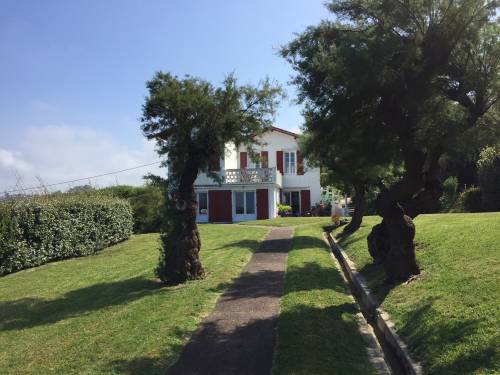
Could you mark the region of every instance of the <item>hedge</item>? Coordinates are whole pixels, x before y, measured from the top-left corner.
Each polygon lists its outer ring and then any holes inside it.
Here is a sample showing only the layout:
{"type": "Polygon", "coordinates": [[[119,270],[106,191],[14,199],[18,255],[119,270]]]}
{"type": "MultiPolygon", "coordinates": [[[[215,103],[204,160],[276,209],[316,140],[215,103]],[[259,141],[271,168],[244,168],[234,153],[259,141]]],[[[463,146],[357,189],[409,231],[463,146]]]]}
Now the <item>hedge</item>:
{"type": "Polygon", "coordinates": [[[133,219],[130,204],[123,199],[101,196],[82,194],[21,199],[0,203],[0,275],[4,275],[15,271],[40,265],[52,261],[75,257],[91,255],[108,246],[127,239],[132,233],[133,219]]]}

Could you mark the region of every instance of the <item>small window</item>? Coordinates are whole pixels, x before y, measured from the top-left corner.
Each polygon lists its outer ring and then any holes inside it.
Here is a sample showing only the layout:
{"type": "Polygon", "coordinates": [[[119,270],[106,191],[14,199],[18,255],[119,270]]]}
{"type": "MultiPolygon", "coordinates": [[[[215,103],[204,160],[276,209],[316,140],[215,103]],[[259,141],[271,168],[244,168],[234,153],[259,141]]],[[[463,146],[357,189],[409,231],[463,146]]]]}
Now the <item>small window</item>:
{"type": "Polygon", "coordinates": [[[198,193],[198,213],[201,215],[206,215],[208,212],[208,196],[207,192],[201,192],[203,193],[198,193]]]}
{"type": "Polygon", "coordinates": [[[295,153],[296,152],[284,152],[284,156],[285,172],[287,174],[295,174],[296,172],[295,153]]]}

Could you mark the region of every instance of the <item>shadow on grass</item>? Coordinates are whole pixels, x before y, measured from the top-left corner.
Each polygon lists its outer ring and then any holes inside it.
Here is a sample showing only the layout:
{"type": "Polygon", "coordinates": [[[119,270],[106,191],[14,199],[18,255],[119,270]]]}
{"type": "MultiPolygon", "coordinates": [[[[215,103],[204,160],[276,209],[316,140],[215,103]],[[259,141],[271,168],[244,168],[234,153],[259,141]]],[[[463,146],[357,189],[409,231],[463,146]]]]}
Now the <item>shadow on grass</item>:
{"type": "Polygon", "coordinates": [[[156,292],[163,286],[159,282],[142,277],[138,277],[115,282],[95,284],[84,288],[68,292],[60,298],[52,300],[47,300],[35,298],[26,298],[10,301],[0,302],[0,330],[12,330],[28,328],[57,322],[69,318],[81,315],[107,307],[125,304],[156,292]]]}
{"type": "Polygon", "coordinates": [[[479,341],[472,343],[468,342],[468,338],[475,334],[484,324],[482,319],[463,319],[459,317],[446,317],[440,316],[440,312],[436,311],[433,306],[439,298],[430,298],[423,301],[419,307],[407,313],[401,320],[406,323],[398,327],[398,331],[405,337],[410,349],[417,357],[424,360],[424,367],[427,374],[441,374],[445,375],[460,374],[472,374],[479,370],[486,373],[498,369],[498,342],[494,337],[488,341],[483,342],[479,341]],[[455,351],[460,344],[466,345],[464,354],[455,351]]]}

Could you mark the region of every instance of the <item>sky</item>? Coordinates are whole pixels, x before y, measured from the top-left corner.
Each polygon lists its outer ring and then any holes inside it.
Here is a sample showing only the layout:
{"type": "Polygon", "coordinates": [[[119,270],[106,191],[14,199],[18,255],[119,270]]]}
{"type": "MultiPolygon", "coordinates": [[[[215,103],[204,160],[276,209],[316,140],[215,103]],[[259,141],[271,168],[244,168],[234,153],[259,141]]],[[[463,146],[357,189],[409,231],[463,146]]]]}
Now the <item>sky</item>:
{"type": "MultiPolygon", "coordinates": [[[[15,189],[18,182],[24,187],[39,186],[39,177],[46,185],[134,167],[158,161],[153,144],[145,140],[140,131],[140,112],[146,94],[145,83],[158,70],[170,72],[181,77],[187,74],[203,78],[218,85],[228,73],[233,72],[241,84],[255,84],[267,76],[283,85],[289,96],[277,111],[276,126],[298,132],[302,121],[299,106],[294,103],[295,91],[288,83],[293,72],[288,63],[278,55],[278,49],[307,27],[329,17],[323,0],[103,0],[55,1],[1,0],[0,13],[0,192],[15,189]]],[[[142,176],[149,172],[162,175],[166,172],[155,165],[109,176],[54,187],[62,189],[87,183],[100,187],[112,184],[143,184],[142,176]]]]}

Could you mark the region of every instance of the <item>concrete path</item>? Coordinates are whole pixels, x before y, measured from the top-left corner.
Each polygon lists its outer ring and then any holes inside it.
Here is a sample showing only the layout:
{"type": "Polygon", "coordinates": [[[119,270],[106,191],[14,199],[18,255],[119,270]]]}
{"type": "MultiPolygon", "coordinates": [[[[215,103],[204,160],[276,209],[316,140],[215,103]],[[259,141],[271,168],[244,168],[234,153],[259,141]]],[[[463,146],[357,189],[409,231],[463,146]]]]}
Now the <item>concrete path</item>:
{"type": "Polygon", "coordinates": [[[257,374],[262,375],[270,374],[276,337],[280,298],[283,293],[284,282],[287,260],[287,254],[291,246],[293,229],[289,228],[273,228],[232,286],[219,298],[211,315],[204,320],[200,328],[194,333],[182,352],[178,361],[167,371],[167,375],[224,375],[228,374],[249,375],[257,374]]]}

